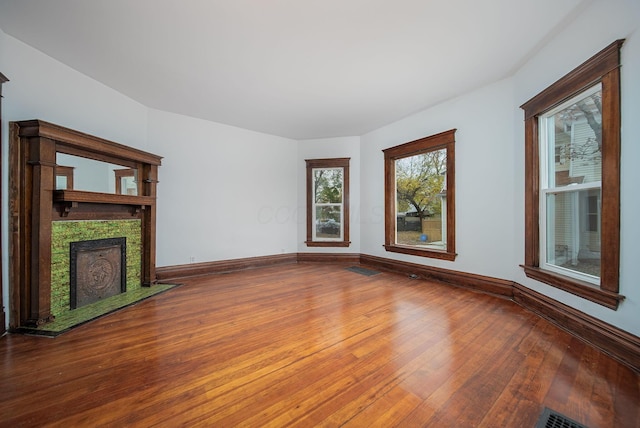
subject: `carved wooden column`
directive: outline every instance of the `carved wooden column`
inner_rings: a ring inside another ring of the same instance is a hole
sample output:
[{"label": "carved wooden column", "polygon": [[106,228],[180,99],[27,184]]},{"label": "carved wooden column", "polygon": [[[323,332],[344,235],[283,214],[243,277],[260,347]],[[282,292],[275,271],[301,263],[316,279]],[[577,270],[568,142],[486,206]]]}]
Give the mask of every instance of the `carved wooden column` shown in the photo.
[{"label": "carved wooden column", "polygon": [[[0,245],[0,335],[6,331],[5,318],[4,296],[2,294],[3,285],[2,276],[2,265],[1,261],[3,257],[3,252]],[[2,129],[2,114],[1,110],[2,98],[2,85],[9,80],[0,72],[0,166],[2,165]],[[0,201],[2,200],[2,170],[0,167]],[[1,219],[4,213],[2,209],[0,209],[0,217]],[[2,242],[2,232],[0,227],[0,242]]]},{"label": "carved wooden column", "polygon": [[[143,278],[142,285],[148,287],[152,285],[156,282],[156,268],[155,264],[156,256],[156,204],[146,207],[143,219],[143,260]],[[158,169],[157,165],[146,165],[141,169],[143,176],[143,195],[151,197],[155,200],[157,196]]]},{"label": "carved wooden column", "polygon": [[54,171],[56,164],[56,146],[54,141],[46,138],[29,138],[27,142],[28,146],[28,164],[32,168],[31,175],[33,179],[31,198],[31,228],[30,257],[31,261],[29,295],[25,296],[29,303],[28,318],[24,321],[28,325],[39,325],[52,320],[51,307],[51,229],[54,181]]}]

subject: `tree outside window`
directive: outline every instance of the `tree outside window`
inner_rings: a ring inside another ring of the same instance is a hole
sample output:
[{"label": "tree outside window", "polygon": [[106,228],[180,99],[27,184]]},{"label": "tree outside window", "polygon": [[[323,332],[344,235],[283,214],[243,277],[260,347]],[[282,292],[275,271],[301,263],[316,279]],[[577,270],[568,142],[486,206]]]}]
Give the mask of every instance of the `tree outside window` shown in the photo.
[{"label": "tree outside window", "polygon": [[349,245],[349,158],[337,158],[333,159],[318,159],[306,160],[307,168],[307,238],[306,242],[307,246],[340,247]]},{"label": "tree outside window", "polygon": [[396,244],[418,246],[416,247],[446,250],[446,185],[445,181],[446,167],[446,149],[442,149],[395,160],[396,178]]},{"label": "tree outside window", "polygon": [[388,251],[451,260],[455,258],[454,141],[455,130],[452,130],[384,150],[385,158],[385,247]]}]

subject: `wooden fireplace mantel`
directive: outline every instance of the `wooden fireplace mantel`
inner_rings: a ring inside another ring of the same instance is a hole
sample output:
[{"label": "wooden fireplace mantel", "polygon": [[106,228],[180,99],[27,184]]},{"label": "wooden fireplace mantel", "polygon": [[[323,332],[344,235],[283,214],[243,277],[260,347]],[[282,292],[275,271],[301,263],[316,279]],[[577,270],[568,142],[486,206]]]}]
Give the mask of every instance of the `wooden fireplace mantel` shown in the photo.
[{"label": "wooden fireplace mantel", "polygon": [[[149,286],[156,282],[155,264],[156,246],[156,188],[158,181],[158,170],[162,157],[104,139],[40,120],[29,120],[10,123],[9,161],[10,169],[9,197],[10,245],[11,268],[10,275],[10,328],[41,324],[52,320],[51,305],[51,256],[52,222],[63,220],[90,220],[140,218],[142,227],[142,258],[141,275],[142,285]],[[71,189],[55,190],[56,158],[57,153],[77,156],[138,170],[137,195],[128,195],[94,192]]]},{"label": "wooden fireplace mantel", "polygon": [[114,204],[144,206],[149,206],[155,203],[155,198],[148,196],[123,195],[73,190],[56,190],[54,193],[54,202],[96,203],[105,204]]},{"label": "wooden fireplace mantel", "polygon": [[[113,215],[113,208],[120,208],[119,211],[124,212],[128,206],[128,211],[131,216],[136,216],[142,210],[155,204],[155,198],[148,196],[140,196],[116,194],[110,194],[84,191],[70,190],[56,190],[54,193],[54,217],[59,217],[71,219],[77,218],[82,219],[94,219],[99,218],[104,219],[121,218],[121,216]],[[106,205],[111,208],[108,213],[103,206]],[[94,204],[104,204],[101,207]],[[88,213],[93,213],[93,215],[88,215]]]}]

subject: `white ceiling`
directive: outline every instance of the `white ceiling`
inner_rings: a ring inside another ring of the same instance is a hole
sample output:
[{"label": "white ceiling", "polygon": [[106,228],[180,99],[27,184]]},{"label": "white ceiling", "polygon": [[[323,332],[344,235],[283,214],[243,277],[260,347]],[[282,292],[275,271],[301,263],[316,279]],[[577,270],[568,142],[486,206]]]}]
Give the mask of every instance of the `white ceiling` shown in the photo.
[{"label": "white ceiling", "polygon": [[153,108],[295,139],[361,135],[472,89],[510,75],[568,21],[575,17],[588,0],[101,0],[0,0],[0,29],[10,35],[147,106]]}]

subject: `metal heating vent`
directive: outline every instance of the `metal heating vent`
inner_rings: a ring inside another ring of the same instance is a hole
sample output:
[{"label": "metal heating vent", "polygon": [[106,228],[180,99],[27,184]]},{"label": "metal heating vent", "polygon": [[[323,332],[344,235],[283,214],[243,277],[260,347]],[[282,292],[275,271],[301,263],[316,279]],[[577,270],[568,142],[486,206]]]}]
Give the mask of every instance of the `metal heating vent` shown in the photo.
[{"label": "metal heating vent", "polygon": [[535,428],[587,428],[586,426],[579,423],[555,411],[545,407],[545,408]]},{"label": "metal heating vent", "polygon": [[347,270],[364,275],[368,276],[372,276],[380,273],[380,272],[373,270],[360,267],[356,266],[352,266],[345,269]]}]

